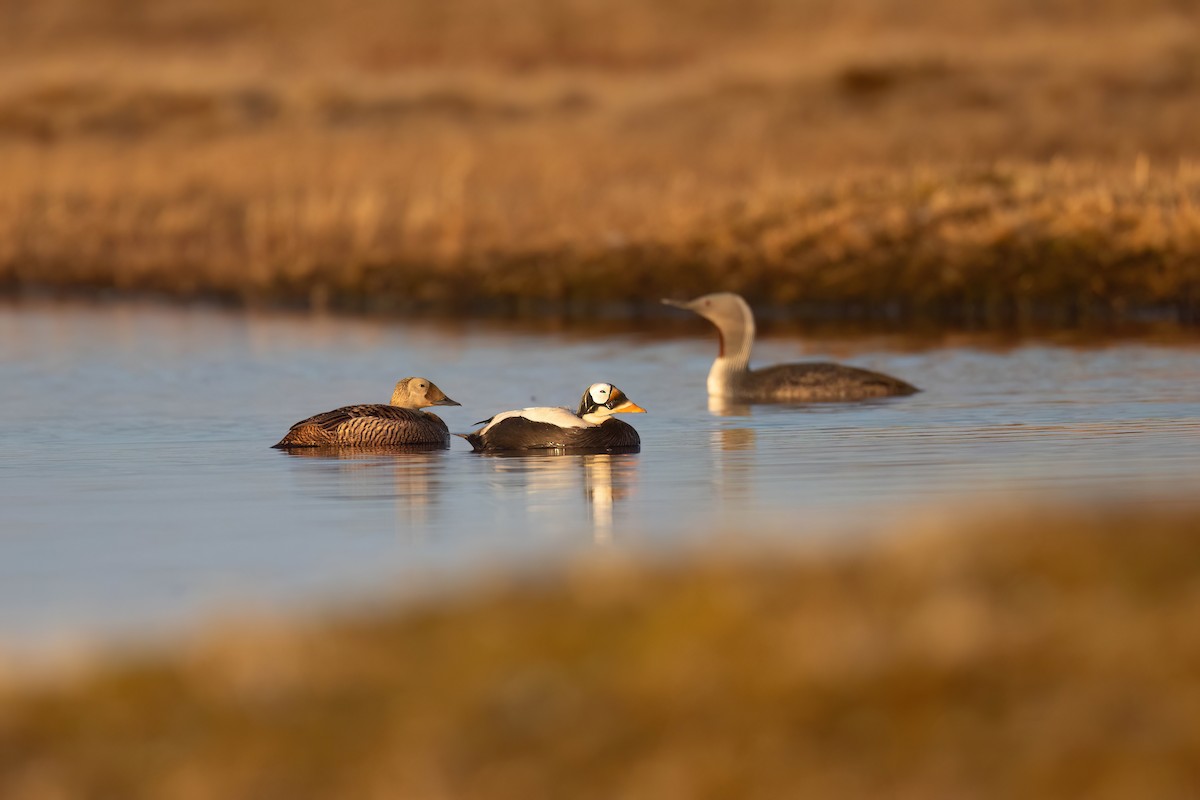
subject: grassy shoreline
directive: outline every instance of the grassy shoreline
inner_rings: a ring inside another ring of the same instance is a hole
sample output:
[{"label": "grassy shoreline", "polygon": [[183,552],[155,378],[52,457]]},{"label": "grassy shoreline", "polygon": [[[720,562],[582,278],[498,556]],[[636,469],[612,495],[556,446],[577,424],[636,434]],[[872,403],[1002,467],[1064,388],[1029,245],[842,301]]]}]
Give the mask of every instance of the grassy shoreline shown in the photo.
[{"label": "grassy shoreline", "polygon": [[[753,303],[787,312],[799,320],[1007,327],[1037,324],[1066,327],[1146,321],[1200,323],[1200,177],[1137,184],[1027,168],[984,170],[968,176],[929,173],[833,187],[754,208],[729,210],[668,240],[622,241],[602,247],[567,244],[538,250],[464,249],[451,255],[412,261],[402,242],[355,245],[351,219],[334,219],[317,232],[296,230],[288,221],[250,235],[245,221],[255,215],[256,204],[194,190],[189,198],[130,198],[106,208],[85,204],[77,218],[51,224],[32,212],[14,215],[27,246],[11,248],[0,261],[0,289],[9,294],[112,291],[213,300],[237,306],[311,308],[340,311],[580,318],[656,315],[657,298],[694,296],[718,288],[739,291]],[[171,215],[173,203],[197,205],[191,221],[170,230],[155,227],[154,221]],[[125,241],[119,232],[127,219],[148,221]],[[275,248],[254,238],[277,242],[300,238],[304,242]],[[280,216],[293,221],[295,208]]]},{"label": "grassy shoreline", "polygon": [[774,797],[799,791],[816,796],[1187,796],[1200,786],[1198,647],[1194,626],[1200,595],[1196,513],[1095,509],[1055,514],[1013,513],[984,523],[965,519],[909,526],[896,537],[870,539],[829,552],[712,554],[669,566],[603,558],[533,580],[496,581],[416,609],[383,607],[336,621],[218,634],[173,652],[104,664],[57,685],[0,685],[0,792],[13,799],[67,796],[578,797],[708,796]]},{"label": "grassy shoreline", "polygon": [[354,311],[594,318],[666,296],[730,289],[808,320],[839,319],[989,327],[1118,323],[1153,317],[1194,327],[1200,311],[1200,61],[1190,18],[1171,3],[1110,0],[1086,11],[1066,1],[1022,7],[994,0],[964,6],[944,0],[815,4],[767,0],[702,3],[528,3],[520,9],[474,0],[440,11],[418,3],[365,3],[351,15],[330,0],[105,5],[103,12],[80,0],[51,0],[34,8],[13,5],[0,44],[0,293],[105,291],[216,299],[232,305],[309,307]]}]

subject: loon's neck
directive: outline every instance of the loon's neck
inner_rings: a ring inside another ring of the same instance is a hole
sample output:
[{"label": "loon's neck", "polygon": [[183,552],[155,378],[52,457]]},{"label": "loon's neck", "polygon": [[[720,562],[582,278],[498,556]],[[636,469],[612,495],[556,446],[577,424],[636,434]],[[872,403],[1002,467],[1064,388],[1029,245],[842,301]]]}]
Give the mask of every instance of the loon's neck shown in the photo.
[{"label": "loon's neck", "polygon": [[749,362],[754,339],[755,329],[752,316],[748,315],[734,331],[719,328],[720,342],[720,351],[710,370],[707,381],[707,387],[709,395],[724,396],[734,395],[745,376],[749,374]]}]

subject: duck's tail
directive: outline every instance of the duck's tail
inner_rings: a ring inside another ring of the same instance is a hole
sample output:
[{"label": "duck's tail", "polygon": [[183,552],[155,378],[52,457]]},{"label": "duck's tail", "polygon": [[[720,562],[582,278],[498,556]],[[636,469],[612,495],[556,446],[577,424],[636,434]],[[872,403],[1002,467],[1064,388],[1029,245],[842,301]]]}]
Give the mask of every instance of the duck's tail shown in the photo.
[{"label": "duck's tail", "polygon": [[453,435],[464,439],[471,444],[473,451],[478,452],[482,451],[484,448],[482,438],[476,433],[454,433]]},{"label": "duck's tail", "polygon": [[315,438],[307,434],[311,433],[304,429],[298,430],[294,428],[277,443],[272,445],[272,449],[289,449],[301,447],[313,447],[317,446],[321,443],[313,439]]}]

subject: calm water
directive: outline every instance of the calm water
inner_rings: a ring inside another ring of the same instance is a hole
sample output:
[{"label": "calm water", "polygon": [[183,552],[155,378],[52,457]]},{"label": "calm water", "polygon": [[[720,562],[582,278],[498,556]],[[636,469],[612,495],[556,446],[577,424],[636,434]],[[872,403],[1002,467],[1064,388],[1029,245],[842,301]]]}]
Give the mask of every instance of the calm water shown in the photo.
[{"label": "calm water", "polygon": [[[637,332],[531,334],[479,326],[455,327],[146,307],[10,306],[0,310],[0,646],[171,629],[215,613],[229,617],[243,607],[309,609],[356,592],[449,582],[480,567],[603,547],[671,545],[714,536],[804,535],[887,527],[915,510],[968,501],[1001,504],[1051,498],[1190,503],[1200,471],[1200,346],[1125,345],[1086,349],[1031,345],[1001,350],[950,346],[908,351],[882,339],[804,342],[785,337],[759,342],[755,362],[833,358],[903,376],[926,390],[913,398],[843,405],[709,409],[703,387],[715,340],[699,321],[694,336],[663,338]],[[623,456],[479,457],[457,439],[449,452],[318,458],[269,449],[296,419],[351,402],[387,401],[394,380],[413,373],[430,377],[464,407],[438,410],[456,432],[497,411],[531,404],[574,405],[587,383],[610,379],[651,413],[628,418],[642,433],[643,453]]]}]

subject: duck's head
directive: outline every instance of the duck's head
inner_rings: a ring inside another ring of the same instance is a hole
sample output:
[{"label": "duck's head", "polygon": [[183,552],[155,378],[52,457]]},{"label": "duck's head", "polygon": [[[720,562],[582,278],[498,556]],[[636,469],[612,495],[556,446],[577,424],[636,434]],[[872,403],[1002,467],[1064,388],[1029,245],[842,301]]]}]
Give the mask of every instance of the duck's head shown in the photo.
[{"label": "duck's head", "polygon": [[459,406],[460,404],[446,396],[444,392],[428,379],[420,377],[408,377],[397,382],[391,400],[391,405],[405,408],[418,409],[431,406]]},{"label": "duck's head", "polygon": [[645,413],[645,409],[635,404],[617,387],[609,383],[595,383],[588,387],[582,397],[578,413],[580,417],[589,422],[599,422],[610,415],[620,413]]},{"label": "duck's head", "polygon": [[738,294],[725,292],[704,295],[689,301],[662,299],[664,304],[694,312],[713,323],[717,328],[720,335],[722,355],[724,355],[725,337],[730,335],[734,342],[741,341],[746,337],[753,337],[755,331],[753,313],[744,299]]}]

